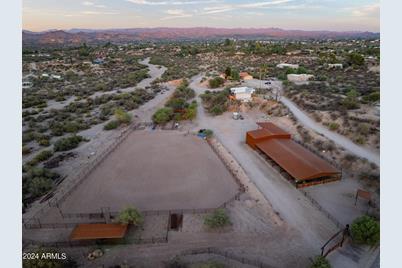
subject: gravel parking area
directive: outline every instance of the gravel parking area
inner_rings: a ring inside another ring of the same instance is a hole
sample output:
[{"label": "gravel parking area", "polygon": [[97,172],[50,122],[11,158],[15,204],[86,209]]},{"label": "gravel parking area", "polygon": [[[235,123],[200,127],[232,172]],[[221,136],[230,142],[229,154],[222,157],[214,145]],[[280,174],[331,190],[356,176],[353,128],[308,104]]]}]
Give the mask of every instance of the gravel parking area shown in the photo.
[{"label": "gravel parking area", "polygon": [[134,206],[142,210],[213,208],[225,202],[236,194],[238,187],[230,173],[205,141],[195,136],[173,131],[148,130],[134,132],[91,173],[86,179],[65,201],[61,207],[62,211],[68,213],[83,213],[98,212],[103,207],[109,207],[111,211],[117,211],[129,205]]}]

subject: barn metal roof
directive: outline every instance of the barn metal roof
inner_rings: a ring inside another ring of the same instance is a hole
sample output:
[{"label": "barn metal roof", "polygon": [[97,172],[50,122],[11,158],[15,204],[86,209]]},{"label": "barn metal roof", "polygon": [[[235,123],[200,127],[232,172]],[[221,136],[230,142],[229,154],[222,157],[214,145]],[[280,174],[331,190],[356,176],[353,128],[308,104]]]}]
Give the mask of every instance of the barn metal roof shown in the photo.
[{"label": "barn metal roof", "polygon": [[71,233],[70,238],[72,240],[88,240],[95,239],[116,238],[121,238],[125,236],[127,229],[127,224],[78,224]]},{"label": "barn metal roof", "polygon": [[297,181],[302,181],[309,180],[325,176],[329,176],[337,174],[341,172],[327,162],[297,143],[290,139],[275,139],[266,139],[256,143],[256,147],[258,148],[267,155],[285,170]]}]

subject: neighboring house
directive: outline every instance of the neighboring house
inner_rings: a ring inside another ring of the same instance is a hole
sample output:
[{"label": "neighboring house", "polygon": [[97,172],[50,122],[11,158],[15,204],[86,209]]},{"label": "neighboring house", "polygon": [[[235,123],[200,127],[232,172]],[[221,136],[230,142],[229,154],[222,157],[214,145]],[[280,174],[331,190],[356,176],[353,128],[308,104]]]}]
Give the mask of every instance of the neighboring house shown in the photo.
[{"label": "neighboring house", "polygon": [[343,68],[343,64],[339,63],[335,63],[337,64],[328,64],[328,67],[331,68],[337,68],[342,69]]},{"label": "neighboring house", "polygon": [[276,66],[277,67],[282,69],[285,68],[289,68],[296,69],[300,67],[298,66],[300,65],[296,64],[281,63]]},{"label": "neighboring house", "polygon": [[240,79],[245,80],[250,80],[254,78],[246,72],[241,72],[239,73]]},{"label": "neighboring house", "polygon": [[288,81],[293,82],[304,82],[308,81],[315,76],[311,75],[312,74],[288,74],[287,77]]},{"label": "neighboring house", "polygon": [[52,74],[51,77],[52,79],[56,79],[60,80],[61,78],[61,76],[60,75],[56,75]]},{"label": "neighboring house", "polygon": [[98,58],[94,60],[93,63],[96,64],[103,64],[104,62],[104,60],[100,58]]},{"label": "neighboring house", "polygon": [[230,89],[231,92],[234,96],[236,100],[240,100],[244,102],[247,102],[252,100],[252,95],[255,91],[255,89],[247,87],[235,87]]},{"label": "neighboring house", "polygon": [[22,84],[22,88],[24,89],[32,87],[33,83],[32,85],[32,82],[28,81],[23,81]]}]

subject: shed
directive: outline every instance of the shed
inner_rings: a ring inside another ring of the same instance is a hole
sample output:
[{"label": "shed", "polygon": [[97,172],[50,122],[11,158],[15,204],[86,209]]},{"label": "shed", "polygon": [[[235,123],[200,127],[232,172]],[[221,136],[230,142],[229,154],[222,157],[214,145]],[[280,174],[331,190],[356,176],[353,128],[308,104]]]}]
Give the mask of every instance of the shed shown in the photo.
[{"label": "shed", "polygon": [[102,239],[106,239],[123,238],[126,233],[128,225],[126,224],[78,224],[73,230],[70,236],[70,240],[87,240]]}]

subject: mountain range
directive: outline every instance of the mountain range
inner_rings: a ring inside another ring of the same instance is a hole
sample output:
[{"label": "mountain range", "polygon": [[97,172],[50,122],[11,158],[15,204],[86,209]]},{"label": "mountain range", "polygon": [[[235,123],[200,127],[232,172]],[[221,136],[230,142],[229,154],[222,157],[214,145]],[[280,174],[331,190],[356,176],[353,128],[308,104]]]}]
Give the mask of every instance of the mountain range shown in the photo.
[{"label": "mountain range", "polygon": [[287,30],[276,28],[211,28],[205,27],[183,28],[161,28],[139,28],[117,29],[103,29],[99,30],[87,29],[51,30],[40,32],[35,32],[24,30],[22,32],[22,40],[24,46],[57,45],[73,45],[80,44],[85,42],[89,44],[104,43],[108,42],[121,43],[138,41],[189,40],[233,38],[244,39],[326,39],[355,38],[379,38],[380,34],[371,32],[349,31],[337,32],[339,31],[315,31],[293,30]]}]

